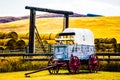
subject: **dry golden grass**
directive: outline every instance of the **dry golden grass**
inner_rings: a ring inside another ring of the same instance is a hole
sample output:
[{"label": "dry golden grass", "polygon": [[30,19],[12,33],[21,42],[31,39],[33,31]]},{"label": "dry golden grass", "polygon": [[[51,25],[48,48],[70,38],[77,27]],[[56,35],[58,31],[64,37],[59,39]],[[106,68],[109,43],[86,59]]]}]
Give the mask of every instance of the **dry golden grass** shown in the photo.
[{"label": "dry golden grass", "polygon": [[89,73],[86,71],[82,72],[78,74],[69,74],[68,71],[64,70],[60,70],[60,73],[57,75],[50,75],[46,69],[45,71],[44,71],[37,73],[31,75],[31,77],[26,77],[23,75],[27,72],[30,72],[28,71],[15,72],[1,73],[0,74],[0,80],[120,80],[119,78],[120,72],[105,72],[101,71],[97,73]]},{"label": "dry golden grass", "polygon": [[[69,23],[70,27],[79,28],[87,28],[91,30],[92,31],[93,31],[95,38],[116,38],[118,43],[120,43],[120,34],[119,36],[120,30],[120,23],[119,25],[120,20],[120,16],[113,16],[115,17],[111,16],[113,17],[84,17],[70,18],[70,22]],[[36,20],[36,25],[39,31],[39,33],[57,33],[62,31],[63,27],[63,18],[41,18]],[[21,32],[25,33],[29,32],[29,20],[20,20],[22,21],[18,21],[7,23],[0,23],[0,31],[4,32],[9,31],[16,31],[17,33],[21,33]]]}]

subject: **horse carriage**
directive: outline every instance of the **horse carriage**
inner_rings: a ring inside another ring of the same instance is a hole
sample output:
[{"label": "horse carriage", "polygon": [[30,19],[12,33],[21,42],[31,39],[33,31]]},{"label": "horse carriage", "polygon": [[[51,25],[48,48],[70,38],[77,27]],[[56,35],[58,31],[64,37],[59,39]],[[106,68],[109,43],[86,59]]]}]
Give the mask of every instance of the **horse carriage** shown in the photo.
[{"label": "horse carriage", "polygon": [[48,66],[51,65],[59,65],[53,68],[48,69],[51,74],[57,73],[59,72],[59,68],[65,66],[67,66],[69,72],[72,73],[79,73],[80,69],[82,64],[88,64],[88,68],[90,72],[97,72],[99,69],[99,62],[98,58],[95,54],[94,38],[93,34],[90,30],[86,29],[76,28],[68,28],[63,31],[63,32],[59,34],[59,38],[54,39],[58,42],[54,47],[54,52],[53,57],[49,60],[48,65]]}]

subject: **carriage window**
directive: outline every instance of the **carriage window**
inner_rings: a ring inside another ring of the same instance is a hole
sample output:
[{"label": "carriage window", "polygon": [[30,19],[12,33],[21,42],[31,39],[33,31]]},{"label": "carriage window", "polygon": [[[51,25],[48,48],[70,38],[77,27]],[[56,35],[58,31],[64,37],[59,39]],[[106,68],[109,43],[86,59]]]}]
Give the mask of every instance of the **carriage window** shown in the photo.
[{"label": "carriage window", "polygon": [[89,52],[89,46],[87,46],[87,52]]},{"label": "carriage window", "polygon": [[78,46],[77,48],[78,52],[81,52],[81,46]]},{"label": "carriage window", "polygon": [[59,47],[59,52],[65,51],[63,50],[66,48],[62,47]]},{"label": "carriage window", "polygon": [[81,46],[81,52],[83,52],[83,46]]},{"label": "carriage window", "polygon": [[55,52],[66,52],[66,47],[62,46],[63,47],[55,47]]},{"label": "carriage window", "polygon": [[90,47],[90,51],[94,51],[94,48],[92,47]]}]

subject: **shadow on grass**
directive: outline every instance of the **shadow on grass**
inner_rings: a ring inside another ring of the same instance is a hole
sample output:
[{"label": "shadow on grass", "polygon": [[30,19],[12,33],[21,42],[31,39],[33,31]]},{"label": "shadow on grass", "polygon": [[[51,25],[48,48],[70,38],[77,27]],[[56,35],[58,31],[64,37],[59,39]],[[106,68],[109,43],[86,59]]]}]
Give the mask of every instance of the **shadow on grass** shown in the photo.
[{"label": "shadow on grass", "polygon": [[[43,73],[42,75],[35,73],[35,75],[31,75],[31,74],[27,77],[25,78],[31,78],[40,77],[47,76],[52,75],[50,76],[55,75],[53,76],[60,75],[75,75],[82,74],[80,75],[85,74],[93,74],[95,73],[91,73],[87,70],[82,70],[78,73],[74,74],[70,73],[67,71],[59,71],[59,73],[55,74],[49,74],[49,71],[48,74],[43,75]],[[42,73],[42,71],[40,72]]]},{"label": "shadow on grass", "polygon": [[84,74],[93,74],[91,73],[87,70],[82,70],[78,73],[72,74],[73,73],[65,72],[60,72],[57,74],[49,74],[52,75],[71,75]]}]

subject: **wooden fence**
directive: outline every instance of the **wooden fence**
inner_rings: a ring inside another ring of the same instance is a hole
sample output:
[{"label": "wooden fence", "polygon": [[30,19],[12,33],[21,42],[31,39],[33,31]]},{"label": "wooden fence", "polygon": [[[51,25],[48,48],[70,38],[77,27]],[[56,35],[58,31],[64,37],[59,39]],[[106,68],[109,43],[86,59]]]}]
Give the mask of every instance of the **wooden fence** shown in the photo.
[{"label": "wooden fence", "polygon": [[99,58],[100,61],[107,61],[109,63],[112,61],[120,61],[120,53],[110,53],[106,52],[108,53],[96,53],[96,54]]},{"label": "wooden fence", "polygon": [[[7,54],[3,53],[5,54],[0,54],[0,57],[3,57],[4,60],[6,57],[23,57],[21,58],[25,61],[47,61],[51,58],[49,57],[53,55],[52,53],[44,53],[38,54],[34,53],[36,54],[28,53],[24,54],[26,53],[17,54],[19,53],[10,54],[8,53],[9,54],[5,53]],[[120,61],[120,53],[96,53],[96,54],[99,58],[100,61],[107,61],[109,63],[112,61]],[[31,58],[34,56],[40,56],[38,57],[42,56],[46,56],[47,57],[41,58]]]}]

